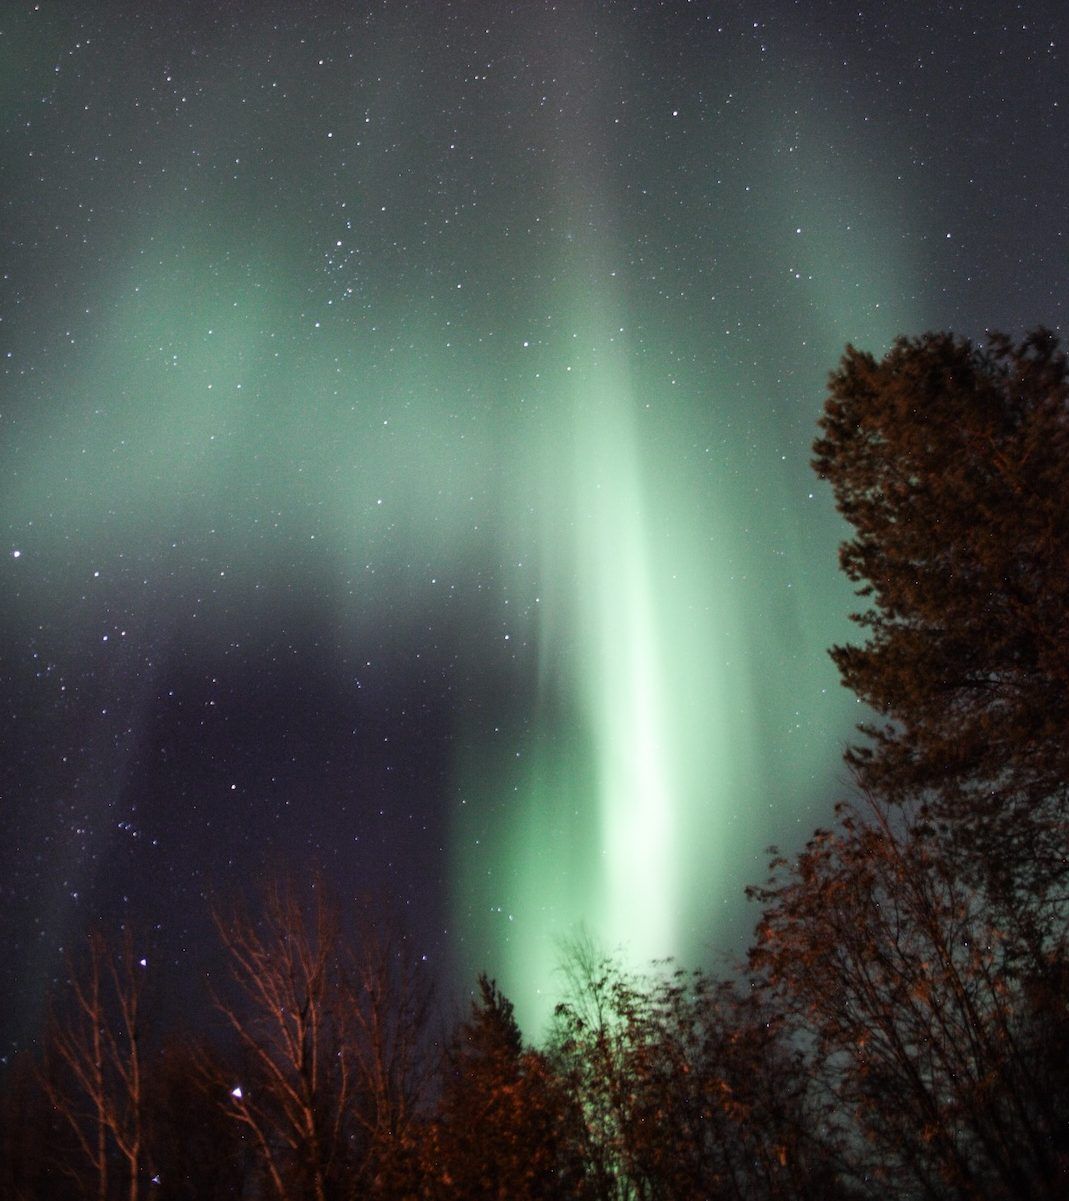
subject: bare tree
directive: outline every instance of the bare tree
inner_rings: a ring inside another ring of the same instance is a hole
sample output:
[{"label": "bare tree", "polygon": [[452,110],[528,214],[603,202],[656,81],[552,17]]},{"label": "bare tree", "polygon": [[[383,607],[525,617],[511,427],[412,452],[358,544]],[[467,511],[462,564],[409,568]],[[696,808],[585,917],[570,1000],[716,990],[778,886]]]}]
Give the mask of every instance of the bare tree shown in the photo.
[{"label": "bare tree", "polygon": [[141,1018],[147,961],[136,953],[132,931],[126,927],[116,952],[98,930],[89,935],[87,960],[82,964],[71,964],[66,994],[50,1025],[40,1080],[54,1110],[71,1132],[78,1154],[70,1170],[87,1194],[106,1201],[112,1188],[112,1168],[118,1161],[128,1201],[138,1201],[145,1164],[143,1125],[145,1086]]},{"label": "bare tree", "polygon": [[271,1192],[280,1201],[287,1201],[297,1191],[317,1201],[333,1196],[345,1163],[346,1129],[353,1100],[352,1057],[345,1031],[346,1007],[342,1002],[339,975],[340,936],[338,912],[318,882],[312,885],[311,905],[304,907],[293,883],[268,886],[258,921],[242,908],[212,917],[229,959],[233,990],[215,993],[215,1003],[241,1048],[245,1065],[242,1076],[227,1083],[226,1109],[248,1132]]},{"label": "bare tree", "polygon": [[582,1116],[578,1131],[590,1194],[602,1201],[687,1201],[694,1196],[724,1201],[838,1201],[854,1195],[826,1111],[817,1104],[802,1063],[778,1014],[749,989],[747,979],[737,983],[659,963],[643,974],[634,973],[585,938],[568,944],[562,968],[568,991],[555,1013],[551,1060],[574,1098],[573,1111]]},{"label": "bare tree", "polygon": [[868,817],[844,806],[836,829],[818,831],[793,865],[777,859],[769,886],[750,891],[765,907],[750,960],[757,978],[764,981],[769,1007],[779,1007],[811,1041],[813,1068],[842,1114],[851,1114],[861,1137],[856,1146],[870,1178],[880,1179],[885,1196],[953,1196],[963,1201],[1023,1201],[1060,1194],[1067,1167],[1065,1046],[1069,1024],[1061,991],[1066,975],[1066,945],[1053,940],[1042,972],[1012,930],[998,924],[999,908],[956,876],[927,832],[894,824],[904,813],[873,802]]}]

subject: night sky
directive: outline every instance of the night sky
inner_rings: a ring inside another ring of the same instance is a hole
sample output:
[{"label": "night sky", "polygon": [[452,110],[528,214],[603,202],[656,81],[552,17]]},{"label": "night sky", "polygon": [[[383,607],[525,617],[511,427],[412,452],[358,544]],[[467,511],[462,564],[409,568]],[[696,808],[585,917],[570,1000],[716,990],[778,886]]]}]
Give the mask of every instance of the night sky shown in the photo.
[{"label": "night sky", "polygon": [[496,975],[533,1036],[555,997],[558,940],[582,926],[639,961],[674,953],[695,964],[738,949],[749,928],[742,886],[763,877],[766,845],[798,846],[846,789],[840,753],[858,713],[824,650],[846,636],[852,597],[835,564],[842,528],[808,462],[826,376],[848,341],[880,353],[896,334],[1062,326],[1069,279],[1069,7],[1063,2],[677,2],[62,3],[7,3],[0,21],[2,296],[0,300],[0,688],[0,1055],[32,1039],[63,956],[91,922],[133,921],[172,978],[197,971],[208,935],[205,900],[281,871],[324,875],[344,900],[374,893],[402,913],[417,952],[456,989],[482,967]]}]

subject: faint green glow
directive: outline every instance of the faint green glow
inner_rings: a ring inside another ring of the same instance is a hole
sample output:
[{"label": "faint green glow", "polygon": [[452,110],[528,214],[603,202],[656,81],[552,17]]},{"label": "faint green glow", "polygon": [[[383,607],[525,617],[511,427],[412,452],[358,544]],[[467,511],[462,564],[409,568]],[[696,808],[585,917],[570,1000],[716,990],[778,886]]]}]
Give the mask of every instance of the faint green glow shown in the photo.
[{"label": "faint green glow", "polygon": [[[394,30],[396,78],[375,61],[365,75],[397,84],[386,101],[341,89],[331,148],[353,142],[349,167],[327,154],[321,101],[294,46],[294,142],[236,72],[221,94],[241,98],[242,121],[199,118],[197,155],[226,165],[213,177],[179,164],[84,306],[70,304],[39,375],[15,376],[21,421],[5,450],[0,500],[28,567],[38,555],[59,563],[18,596],[27,621],[74,645],[101,629],[94,580],[122,555],[146,582],[142,611],[173,609],[186,630],[199,600],[223,592],[236,611],[273,592],[314,593],[351,648],[438,639],[453,668],[454,773],[439,798],[454,814],[446,853],[453,941],[467,969],[495,972],[532,1029],[553,1004],[558,941],[581,926],[636,958],[703,955],[737,916],[728,904],[762,871],[765,842],[791,838],[793,813],[828,803],[849,713],[823,649],[839,635],[850,592],[834,575],[835,517],[805,467],[824,376],[848,338],[873,347],[916,325],[893,216],[851,176],[850,163],[816,157],[830,139],[804,123],[805,96],[769,101],[751,129],[690,122],[686,145],[587,110],[603,94],[583,74],[609,51],[590,52],[545,108],[514,97],[516,129],[490,156],[484,204],[464,209],[460,182],[444,201],[449,233],[428,237],[441,179],[419,180],[440,108],[405,37]],[[556,211],[541,191],[542,158],[527,149],[564,140]],[[265,205],[266,177],[239,184],[233,162],[251,155],[288,184]],[[323,266],[341,238],[362,252],[343,270]],[[790,158],[769,152],[786,127],[809,149]],[[512,177],[531,182],[530,197],[489,186]],[[602,181],[595,165],[616,155],[617,175]],[[610,153],[595,131],[629,139]]]}]

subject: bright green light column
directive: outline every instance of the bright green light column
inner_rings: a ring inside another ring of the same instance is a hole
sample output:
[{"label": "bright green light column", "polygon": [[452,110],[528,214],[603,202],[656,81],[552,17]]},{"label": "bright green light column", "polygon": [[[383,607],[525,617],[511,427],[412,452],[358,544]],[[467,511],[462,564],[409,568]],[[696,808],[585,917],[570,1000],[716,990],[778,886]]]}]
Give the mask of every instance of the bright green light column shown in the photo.
[{"label": "bright green light column", "polygon": [[623,372],[611,366],[590,369],[577,384],[575,401],[573,518],[576,627],[572,660],[577,672],[569,684],[591,732],[599,832],[598,861],[589,866],[601,882],[598,911],[593,917],[602,936],[613,944],[624,941],[641,956],[661,954],[674,946],[673,915],[676,911],[672,865],[676,858],[675,782],[672,778],[673,750],[669,742],[663,630],[658,626],[654,581],[645,525],[645,501],[632,428],[630,390]]},{"label": "bright green light column", "polygon": [[[695,889],[692,866],[706,879],[722,880],[732,800],[750,764],[747,662],[729,649],[742,634],[729,581],[717,583],[714,567],[731,559],[729,525],[706,507],[708,480],[700,488],[678,454],[691,433],[692,415],[667,396],[637,396],[620,321],[584,317],[570,327],[575,334],[551,365],[553,397],[515,450],[510,527],[538,544],[537,599],[526,635],[537,650],[536,692],[525,753],[492,755],[470,735],[461,736],[463,815],[458,823],[453,876],[458,918],[474,948],[502,977],[527,1028],[535,1035],[557,996],[562,942],[584,929],[608,950],[620,949],[631,962],[689,953],[694,942],[682,925]],[[700,866],[688,847],[701,846]]]}]

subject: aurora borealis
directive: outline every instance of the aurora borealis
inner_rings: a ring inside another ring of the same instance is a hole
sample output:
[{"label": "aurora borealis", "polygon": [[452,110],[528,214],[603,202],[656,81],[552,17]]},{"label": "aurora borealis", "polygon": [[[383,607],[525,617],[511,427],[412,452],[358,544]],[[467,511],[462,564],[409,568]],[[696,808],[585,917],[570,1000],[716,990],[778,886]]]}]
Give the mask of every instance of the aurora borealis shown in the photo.
[{"label": "aurora borealis", "polygon": [[497,975],[532,1033],[549,1009],[559,942],[582,927],[639,959],[731,952],[747,927],[741,887],[763,874],[766,844],[797,845],[843,792],[840,752],[856,714],[824,651],[843,631],[852,598],[836,571],[837,518],[807,464],[825,378],[847,341],[878,350],[903,331],[1059,326],[1066,292],[1066,14],[1058,4],[924,6],[767,3],[378,3],[9,5],[2,21],[4,208],[0,462],[3,612],[2,941],[13,984],[2,996],[9,1045],[32,1036],[63,949],[90,921],[136,920],[178,966],[205,934],[204,898],[277,869],[324,873],[343,897],[379,891],[397,904],[428,960],[460,982],[482,967]]}]

